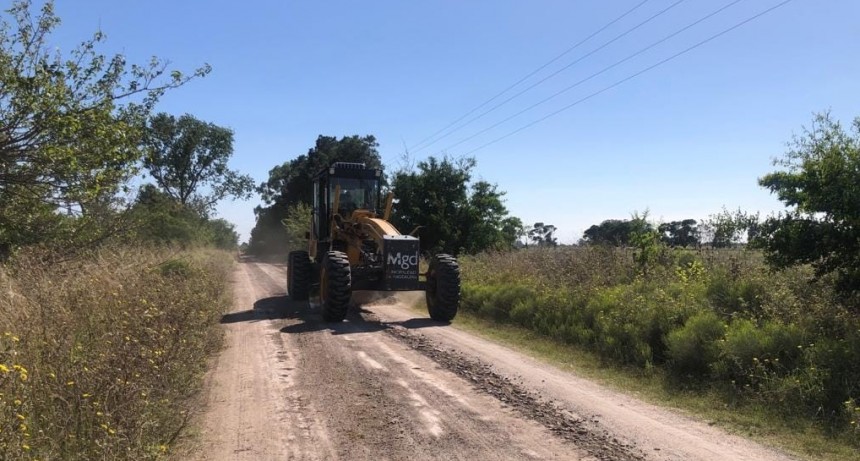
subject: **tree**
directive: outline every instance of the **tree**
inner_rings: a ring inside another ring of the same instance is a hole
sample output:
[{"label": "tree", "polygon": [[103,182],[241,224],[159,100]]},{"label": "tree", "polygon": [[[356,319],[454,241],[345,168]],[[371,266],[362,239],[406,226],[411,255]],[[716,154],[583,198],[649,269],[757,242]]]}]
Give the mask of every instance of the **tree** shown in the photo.
[{"label": "tree", "polygon": [[145,154],[143,165],[163,191],[183,205],[192,207],[203,213],[208,213],[217,202],[227,197],[248,198],[253,190],[253,181],[250,176],[241,174],[228,168],[227,164],[233,153],[233,132],[229,129],[201,121],[186,113],[178,118],[164,113],[159,113],[151,118],[146,128],[143,143]]},{"label": "tree", "polygon": [[746,239],[747,242],[754,240],[758,234],[759,228],[759,213],[752,214],[745,212],[740,209],[734,211],[730,211],[724,207],[721,212],[710,216],[703,226],[704,233],[713,248],[725,248],[740,244]]},{"label": "tree", "polygon": [[257,187],[265,205],[278,204],[285,207],[299,203],[312,204],[312,185],[314,176],[333,162],[346,162],[363,163],[369,168],[378,168],[384,170],[380,156],[377,150],[378,144],[374,136],[370,135],[362,137],[355,135],[338,139],[335,137],[319,135],[313,148],[309,149],[307,154],[301,155],[294,159],[277,166],[270,170],[268,180]]},{"label": "tree", "polygon": [[781,215],[767,219],[761,227],[758,243],[764,250],[768,262],[777,267],[784,267],[797,264],[812,264],[818,275],[835,274],[838,290],[844,295],[852,297],[856,307],[860,298],[860,117],[854,119],[849,132],[839,122],[831,119],[829,113],[816,115],[811,128],[805,128],[802,135],[793,139],[784,158],[776,160],[775,165],[785,168],[760,178],[759,184],[774,193],[789,209]]},{"label": "tree", "polygon": [[136,200],[129,213],[133,231],[127,234],[127,238],[136,243],[142,242],[186,246],[200,245],[213,246],[224,249],[234,249],[238,244],[238,235],[233,224],[221,219],[209,219],[197,210],[183,204],[154,185],[146,184],[141,187]]},{"label": "tree", "polygon": [[237,248],[239,244],[239,236],[235,229],[235,225],[223,219],[207,219],[207,228],[211,244],[218,248],[228,250],[232,250]]},{"label": "tree", "polygon": [[167,72],[166,63],[155,58],[146,65],[128,65],[123,55],[105,56],[96,50],[106,37],[99,31],[64,57],[49,41],[50,34],[59,23],[51,1],[46,2],[34,18],[30,0],[14,1],[8,11],[11,23],[0,17],[0,246],[33,243],[59,237],[80,238],[81,230],[102,219],[100,214],[124,182],[135,173],[135,165],[140,157],[139,143],[145,119],[164,92],[210,71],[207,65],[188,77],[177,71]]},{"label": "tree", "polygon": [[537,246],[544,247],[544,246],[551,247],[557,246],[557,239],[552,236],[557,229],[554,225],[537,222],[533,226],[528,232],[529,239],[534,242]]},{"label": "tree", "polygon": [[285,244],[288,251],[307,249],[307,241],[304,234],[309,231],[311,222],[312,212],[312,206],[304,203],[298,203],[287,208],[286,216],[280,223],[286,232]]},{"label": "tree", "polygon": [[630,245],[630,237],[637,224],[630,220],[609,219],[602,222],[598,225],[593,225],[586,230],[583,234],[582,243],[594,245],[603,245],[624,247]]},{"label": "tree", "polygon": [[699,233],[697,226],[697,221],[693,219],[686,219],[681,221],[672,221],[668,223],[663,223],[658,226],[661,240],[667,245],[674,247],[683,247],[696,246],[700,244]]},{"label": "tree", "polygon": [[183,205],[154,185],[148,184],[141,187],[136,200],[130,211],[135,231],[129,236],[131,240],[138,242],[150,242],[158,244],[176,244],[184,246],[201,243],[205,240],[204,233],[204,219],[198,212]]},{"label": "tree", "polygon": [[[311,149],[306,153],[271,169],[267,180],[259,185],[257,189],[263,200],[263,205],[255,207],[256,223],[252,230],[249,245],[249,253],[257,254],[285,253],[290,245],[294,245],[297,239],[302,239],[307,226],[302,229],[300,235],[288,235],[287,232],[293,232],[284,227],[285,220],[292,222],[296,221],[288,218],[292,210],[308,210],[312,203],[312,187],[313,177],[331,163],[337,161],[363,163],[370,168],[383,168],[375,137],[371,135],[361,137],[357,135],[339,138],[320,135]],[[306,208],[296,208],[303,204]]]},{"label": "tree", "polygon": [[521,219],[517,217],[508,217],[503,220],[501,230],[503,242],[511,242],[512,247],[520,247],[524,245],[523,238],[527,237],[527,231]]},{"label": "tree", "polygon": [[426,160],[419,162],[415,170],[404,169],[396,173],[392,181],[392,187],[396,200],[392,217],[393,224],[406,233],[420,226],[421,248],[430,253],[442,252],[456,254],[461,252],[474,253],[490,249],[508,249],[513,247],[522,224],[520,220],[509,216],[503,201],[504,192],[498,190],[497,186],[484,181],[471,182],[471,173],[476,164],[475,158],[465,158],[456,160],[446,157],[439,159],[431,156]]},{"label": "tree", "polygon": [[630,244],[635,248],[634,259],[638,264],[642,274],[647,275],[650,268],[659,257],[664,247],[661,245],[659,232],[648,219],[649,213],[647,209],[643,212],[634,212],[630,221],[629,221],[631,228],[629,235]]}]

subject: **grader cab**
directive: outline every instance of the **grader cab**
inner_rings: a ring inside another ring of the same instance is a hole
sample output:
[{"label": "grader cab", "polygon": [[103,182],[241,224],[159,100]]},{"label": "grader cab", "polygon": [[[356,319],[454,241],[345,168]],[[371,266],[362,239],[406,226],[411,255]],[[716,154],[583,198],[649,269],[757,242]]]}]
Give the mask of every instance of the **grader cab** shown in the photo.
[{"label": "grader cab", "polygon": [[381,170],[366,167],[363,163],[337,162],[319,172],[313,182],[313,213],[310,231],[307,235],[309,242],[308,251],[294,251],[289,254],[287,286],[291,300],[308,300],[313,288],[318,288],[323,318],[331,322],[341,322],[346,316],[353,290],[406,291],[424,290],[430,318],[448,323],[456,316],[460,300],[460,273],[456,259],[451,255],[439,254],[430,258],[427,271],[423,273],[419,270],[421,255],[419,239],[411,235],[402,235],[389,221],[392,210],[393,196],[389,193],[383,202],[380,191]]}]

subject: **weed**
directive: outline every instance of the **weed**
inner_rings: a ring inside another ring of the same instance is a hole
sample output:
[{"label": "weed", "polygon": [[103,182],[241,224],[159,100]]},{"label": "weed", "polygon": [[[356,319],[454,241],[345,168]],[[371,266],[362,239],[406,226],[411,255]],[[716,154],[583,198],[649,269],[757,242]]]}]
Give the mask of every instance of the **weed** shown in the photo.
[{"label": "weed", "polygon": [[180,260],[163,250],[117,248],[103,249],[76,260],[46,265],[51,258],[37,250],[22,251],[5,270],[0,270],[0,384],[0,445],[4,459],[154,459],[162,457],[188,417],[188,399],[198,388],[207,357],[220,346],[219,318],[229,301],[225,280],[232,262],[226,253],[199,251],[183,254]]}]

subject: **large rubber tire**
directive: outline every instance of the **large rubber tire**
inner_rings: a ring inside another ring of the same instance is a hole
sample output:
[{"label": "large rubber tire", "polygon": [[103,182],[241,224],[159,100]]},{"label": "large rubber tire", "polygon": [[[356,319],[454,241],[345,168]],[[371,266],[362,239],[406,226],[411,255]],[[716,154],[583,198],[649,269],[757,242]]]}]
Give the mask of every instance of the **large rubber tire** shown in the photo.
[{"label": "large rubber tire", "polygon": [[457,314],[460,302],[460,272],[458,263],[453,256],[445,254],[438,254],[431,259],[427,275],[427,283],[425,296],[429,314],[432,319],[444,322],[450,322]]},{"label": "large rubber tire", "polygon": [[296,301],[301,301],[308,300],[312,274],[312,270],[308,252],[304,251],[294,251],[289,253],[288,260],[287,289],[288,294],[291,300]]},{"label": "large rubber tire", "polygon": [[320,293],[323,319],[328,322],[342,322],[346,316],[351,296],[351,272],[348,258],[345,253],[337,251],[328,251],[324,258],[320,278]]}]

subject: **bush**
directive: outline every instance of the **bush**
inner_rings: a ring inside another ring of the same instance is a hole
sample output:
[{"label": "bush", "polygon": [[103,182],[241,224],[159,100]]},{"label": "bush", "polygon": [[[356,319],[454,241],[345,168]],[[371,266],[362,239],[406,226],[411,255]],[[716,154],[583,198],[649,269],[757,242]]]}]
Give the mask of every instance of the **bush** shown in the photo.
[{"label": "bush", "polygon": [[735,315],[740,314],[745,316],[756,315],[760,313],[767,294],[764,283],[752,278],[734,278],[723,272],[719,272],[712,277],[707,288],[707,297],[714,309],[724,315]]},{"label": "bush", "polygon": [[674,331],[669,334],[667,342],[669,361],[669,369],[675,376],[691,378],[701,380],[710,376],[710,370],[712,366],[719,358],[720,351],[718,341],[724,336],[726,327],[723,322],[714,312],[705,310],[688,319],[683,328]]},{"label": "bush", "polygon": [[828,422],[831,428],[845,430],[857,412],[847,410],[846,402],[860,399],[860,318],[834,293],[834,277],[827,276],[812,281],[813,269],[799,266],[777,272],[768,269],[760,253],[746,250],[673,250],[667,257],[654,259],[646,274],[639,274],[631,250],[600,247],[561,249],[535,249],[506,253],[493,253],[461,258],[464,309],[497,321],[514,323],[560,342],[579,345],[611,363],[639,368],[664,367],[672,379],[686,378],[726,391],[731,403],[752,402],[796,416]]},{"label": "bush", "polygon": [[757,389],[760,385],[785,374],[797,366],[804,342],[803,332],[795,326],[782,324],[775,321],[766,321],[760,326],[751,320],[739,319],[730,324],[720,350],[720,360],[716,367],[717,374],[722,378],[730,381],[740,388],[750,388]]}]

